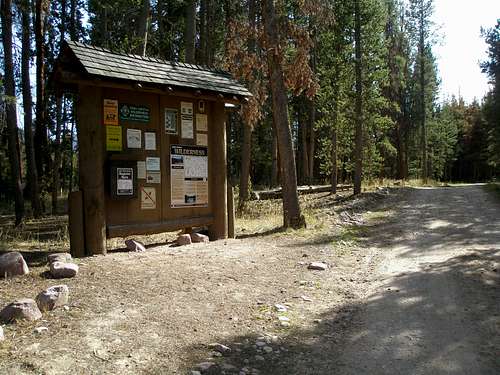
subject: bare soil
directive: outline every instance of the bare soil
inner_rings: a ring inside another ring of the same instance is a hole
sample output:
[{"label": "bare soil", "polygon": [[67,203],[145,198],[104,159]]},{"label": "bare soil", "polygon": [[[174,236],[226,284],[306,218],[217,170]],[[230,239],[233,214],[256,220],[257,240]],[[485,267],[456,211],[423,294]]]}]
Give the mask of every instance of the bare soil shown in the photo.
[{"label": "bare soil", "polygon": [[[500,206],[478,186],[445,189],[394,189],[389,192],[369,193],[355,199],[319,194],[302,198],[309,224],[308,230],[282,232],[276,229],[277,206],[254,207],[253,216],[238,220],[239,239],[177,247],[167,244],[149,247],[147,253],[112,252],[108,255],[77,260],[81,270],[76,278],[60,281],[47,278],[46,253],[36,253],[30,259],[31,272],[29,276],[0,281],[0,307],[20,297],[33,297],[47,286],[66,283],[71,293],[69,310],[59,309],[45,314],[41,321],[4,326],[6,340],[0,343],[0,374],[189,374],[201,361],[216,363],[207,373],[292,374],[332,374],[416,373],[409,367],[430,362],[432,350],[441,350],[441,358],[452,358],[440,373],[439,360],[418,373],[447,374],[484,373],[466,372],[458,355],[448,356],[443,349],[464,345],[463,352],[472,352],[480,370],[500,370],[493,356],[498,350],[498,268]],[[472,311],[453,316],[469,328],[463,334],[440,340],[427,340],[427,333],[438,328],[442,321],[426,323],[426,316],[438,301],[444,301],[443,314],[465,306]],[[418,339],[409,349],[414,355],[408,358],[396,356],[399,341],[390,339],[406,334]],[[432,288],[439,284],[440,277],[449,274],[445,285],[428,300],[429,289],[424,282],[429,275],[436,275]],[[324,261],[330,266],[325,272],[306,269],[310,261]],[[216,342],[229,346],[232,352],[220,356],[209,347]],[[402,280],[419,279],[409,295]],[[452,289],[456,292],[451,300],[442,299],[440,294]],[[279,316],[289,318],[290,327],[280,325]],[[413,313],[418,318],[420,331],[411,325]],[[42,325],[49,331],[38,335],[32,330]],[[276,312],[275,303],[287,306],[287,312]],[[262,340],[273,352],[255,347]],[[471,209],[477,196],[483,202],[481,207]],[[420,300],[428,310],[419,312],[415,307]],[[485,345],[475,347],[475,338],[482,338]],[[470,345],[462,343],[476,331]],[[408,367],[396,367],[401,361],[408,363]],[[433,243],[443,245],[434,253]],[[430,273],[426,266],[438,264]],[[427,259],[427,253],[442,255]]]}]

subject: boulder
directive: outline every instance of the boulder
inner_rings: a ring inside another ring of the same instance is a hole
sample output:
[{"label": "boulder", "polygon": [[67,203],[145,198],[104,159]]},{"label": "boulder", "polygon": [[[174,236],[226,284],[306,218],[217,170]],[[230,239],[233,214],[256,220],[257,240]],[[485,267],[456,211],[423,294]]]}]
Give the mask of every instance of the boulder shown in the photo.
[{"label": "boulder", "polygon": [[0,277],[10,277],[20,275],[24,275],[29,273],[29,269],[22,255],[18,252],[11,252],[0,255]]},{"label": "boulder", "polygon": [[67,285],[56,285],[49,288],[39,293],[36,300],[38,306],[41,311],[49,311],[54,309],[68,304],[69,300],[69,289]]},{"label": "boulder", "polygon": [[58,262],[70,262],[72,259],[72,257],[70,253],[54,253],[48,255],[48,263],[51,264],[57,261]]},{"label": "boulder", "polygon": [[53,278],[71,278],[75,276],[78,272],[79,268],[78,265],[71,263],[58,262],[54,262],[50,264],[50,273]]},{"label": "boulder", "polygon": [[176,242],[178,246],[188,245],[192,243],[191,238],[192,237],[188,234],[182,234],[180,235],[179,235]]},{"label": "boulder", "polygon": [[328,265],[322,262],[313,262],[309,264],[308,269],[315,270],[326,270],[328,269]]},{"label": "boulder", "polygon": [[126,245],[128,250],[136,252],[145,252],[146,250],[145,245],[142,243],[133,239],[129,239],[125,241],[125,245]]},{"label": "boulder", "polygon": [[7,323],[15,322],[17,320],[23,320],[21,319],[32,321],[40,319],[42,315],[35,301],[34,300],[25,298],[23,299],[17,300],[6,306],[0,313],[0,320],[1,320]]},{"label": "boulder", "polygon": [[208,243],[209,241],[209,237],[205,235],[198,233],[193,233],[190,235],[193,243]]}]

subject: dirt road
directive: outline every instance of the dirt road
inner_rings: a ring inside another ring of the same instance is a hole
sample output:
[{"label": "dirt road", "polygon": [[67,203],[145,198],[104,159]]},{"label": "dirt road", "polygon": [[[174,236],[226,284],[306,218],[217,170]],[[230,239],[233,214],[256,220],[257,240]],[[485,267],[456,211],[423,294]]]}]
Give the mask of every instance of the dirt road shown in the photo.
[{"label": "dirt road", "polygon": [[353,326],[343,340],[344,349],[339,361],[338,374],[500,374],[500,342],[499,335],[500,319],[499,268],[500,254],[500,206],[497,200],[481,186],[471,185],[436,189],[414,189],[394,207],[394,214],[390,220],[385,220],[370,230],[365,240],[367,246],[378,248],[385,256],[376,269],[372,285],[353,320]]}]

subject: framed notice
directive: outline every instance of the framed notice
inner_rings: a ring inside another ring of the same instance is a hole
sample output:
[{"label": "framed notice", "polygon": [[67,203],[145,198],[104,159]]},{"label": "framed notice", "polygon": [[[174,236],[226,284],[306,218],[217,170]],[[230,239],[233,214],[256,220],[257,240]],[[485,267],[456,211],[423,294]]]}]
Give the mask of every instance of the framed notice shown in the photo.
[{"label": "framed notice", "polygon": [[145,150],[156,150],[156,133],[154,132],[145,132],[144,134],[144,138]]},{"label": "framed notice", "polygon": [[188,207],[208,207],[208,148],[199,146],[175,145],[171,145],[171,152],[170,160],[171,168],[171,207],[175,208]]},{"label": "framed notice", "polygon": [[206,133],[197,133],[196,138],[196,144],[202,146],[208,146],[208,137]]},{"label": "framed notice", "polygon": [[204,132],[208,131],[208,122],[207,115],[205,114],[198,114],[200,113],[196,114],[196,130],[199,131],[204,131]]},{"label": "framed notice", "polygon": [[137,178],[140,179],[146,179],[146,162],[144,161],[137,161]]},{"label": "framed notice", "polygon": [[164,120],[165,124],[165,130],[166,134],[177,134],[178,132],[178,113],[177,109],[173,109],[167,108],[165,110],[165,116]]},{"label": "framed notice", "polygon": [[134,194],[133,172],[133,168],[116,168],[116,196],[133,196]]},{"label": "framed notice", "polygon": [[118,120],[118,100],[106,99],[104,99],[103,106],[104,111],[103,115],[104,119],[104,125],[115,125],[115,126],[119,125]]},{"label": "framed notice", "polygon": [[147,157],[146,160],[146,171],[160,171],[160,158],[158,157]]}]

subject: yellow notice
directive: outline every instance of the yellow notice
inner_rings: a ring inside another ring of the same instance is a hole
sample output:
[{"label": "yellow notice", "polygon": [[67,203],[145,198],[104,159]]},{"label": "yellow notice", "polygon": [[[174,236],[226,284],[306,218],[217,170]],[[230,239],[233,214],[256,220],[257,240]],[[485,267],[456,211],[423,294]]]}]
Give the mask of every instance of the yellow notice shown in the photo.
[{"label": "yellow notice", "polygon": [[118,118],[118,100],[104,99],[104,124],[107,125],[115,125],[115,126],[119,125]]},{"label": "yellow notice", "polygon": [[109,151],[122,151],[122,130],[120,126],[106,126],[106,150]]}]

